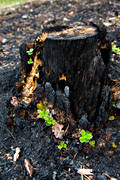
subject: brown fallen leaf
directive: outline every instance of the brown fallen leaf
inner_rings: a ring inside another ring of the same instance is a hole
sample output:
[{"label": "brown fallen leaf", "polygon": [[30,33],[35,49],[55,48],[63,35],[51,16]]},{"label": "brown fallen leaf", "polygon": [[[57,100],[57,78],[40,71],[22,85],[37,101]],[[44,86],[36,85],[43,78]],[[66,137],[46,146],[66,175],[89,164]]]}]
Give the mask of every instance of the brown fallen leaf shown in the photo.
[{"label": "brown fallen leaf", "polygon": [[19,102],[16,96],[13,96],[11,101],[10,101],[13,106],[18,106],[19,104]]},{"label": "brown fallen leaf", "polygon": [[31,162],[27,159],[24,159],[24,164],[26,169],[30,176],[31,177],[32,177],[34,170],[34,169],[30,163]]},{"label": "brown fallen leaf", "polygon": [[56,123],[54,123],[56,124],[52,126],[52,131],[54,134],[56,138],[60,138],[61,139],[62,138],[64,134],[64,130],[62,130],[63,126],[62,124]]},{"label": "brown fallen leaf", "polygon": [[20,149],[19,147],[16,147],[16,151],[14,155],[13,161],[16,162],[19,157]]}]

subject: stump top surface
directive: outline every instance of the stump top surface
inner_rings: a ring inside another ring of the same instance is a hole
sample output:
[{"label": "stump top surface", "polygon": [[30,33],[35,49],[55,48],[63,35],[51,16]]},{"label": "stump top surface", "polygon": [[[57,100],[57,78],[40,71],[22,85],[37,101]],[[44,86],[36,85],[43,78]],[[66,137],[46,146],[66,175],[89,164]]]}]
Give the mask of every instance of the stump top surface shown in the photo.
[{"label": "stump top surface", "polygon": [[48,33],[48,34],[47,38],[51,39],[60,40],[67,39],[65,40],[70,39],[81,39],[93,36],[97,34],[96,29],[95,27],[89,26],[73,26],[75,27],[70,27],[66,29],[62,29],[61,31],[55,31]]}]

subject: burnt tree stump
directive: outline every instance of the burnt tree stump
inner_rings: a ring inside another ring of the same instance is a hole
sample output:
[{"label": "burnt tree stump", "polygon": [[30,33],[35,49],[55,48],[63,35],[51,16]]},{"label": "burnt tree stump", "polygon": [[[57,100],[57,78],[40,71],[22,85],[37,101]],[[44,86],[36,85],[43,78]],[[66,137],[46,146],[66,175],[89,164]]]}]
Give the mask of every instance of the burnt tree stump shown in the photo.
[{"label": "burnt tree stump", "polygon": [[100,98],[102,89],[104,82],[106,67],[108,63],[110,57],[110,53],[111,49],[109,41],[107,38],[107,33],[105,29],[100,28],[96,26],[73,26],[75,27],[64,28],[60,28],[56,29],[56,27],[51,30],[48,30],[47,37],[44,43],[42,50],[42,55],[41,53],[43,63],[44,71],[46,75],[45,81],[49,81],[53,87],[61,89],[62,92],[66,85],[69,86],[70,93],[69,98],[71,106],[71,111],[78,119],[82,117],[82,115],[87,114],[90,121],[94,120],[97,114],[98,109],[100,104]]}]

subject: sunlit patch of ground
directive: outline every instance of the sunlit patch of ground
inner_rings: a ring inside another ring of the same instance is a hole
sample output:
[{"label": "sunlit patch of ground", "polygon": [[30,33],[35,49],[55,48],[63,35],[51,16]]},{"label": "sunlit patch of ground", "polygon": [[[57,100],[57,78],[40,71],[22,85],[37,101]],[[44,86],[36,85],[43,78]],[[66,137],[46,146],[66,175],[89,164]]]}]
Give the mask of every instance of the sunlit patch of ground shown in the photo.
[{"label": "sunlit patch of ground", "polygon": [[17,5],[27,2],[29,0],[0,0],[0,9],[3,8],[13,5]]}]

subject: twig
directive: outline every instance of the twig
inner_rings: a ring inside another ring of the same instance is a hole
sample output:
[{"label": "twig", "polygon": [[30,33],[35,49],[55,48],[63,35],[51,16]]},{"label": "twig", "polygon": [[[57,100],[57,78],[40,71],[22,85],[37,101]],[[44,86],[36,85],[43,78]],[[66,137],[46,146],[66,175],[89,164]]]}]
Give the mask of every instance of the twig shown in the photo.
[{"label": "twig", "polygon": [[16,139],[15,138],[8,128],[6,126],[6,129],[11,136],[14,140],[16,143]]}]

